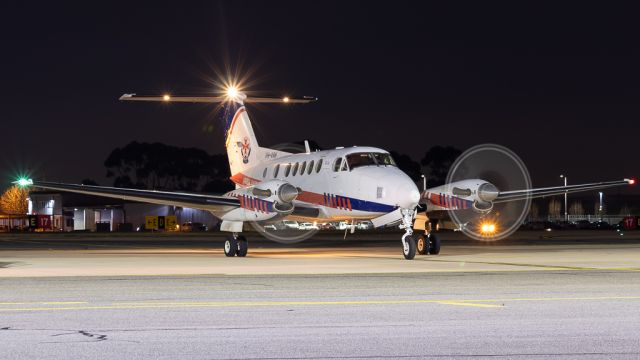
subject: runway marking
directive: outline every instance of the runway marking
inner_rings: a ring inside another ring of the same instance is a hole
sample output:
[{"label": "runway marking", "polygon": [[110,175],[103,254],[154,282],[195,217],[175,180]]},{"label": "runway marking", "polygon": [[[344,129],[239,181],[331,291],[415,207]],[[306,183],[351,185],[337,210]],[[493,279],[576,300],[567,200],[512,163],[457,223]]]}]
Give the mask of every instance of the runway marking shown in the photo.
[{"label": "runway marking", "polygon": [[440,301],[439,304],[449,305],[464,306],[474,307],[489,308],[497,308],[504,307],[504,305],[484,304],[480,304],[468,302],[452,301]]},{"label": "runway marking", "polygon": [[67,305],[82,304],[86,304],[89,302],[73,301],[53,301],[51,302],[0,302],[0,305],[21,305],[32,304],[51,305]]},{"label": "runway marking", "polygon": [[[393,305],[416,304],[435,304],[489,308],[499,308],[504,307],[504,303],[510,302],[535,301],[587,301],[610,300],[640,300],[640,296],[607,296],[603,297],[565,297],[543,298],[517,298],[495,299],[444,299],[392,300],[364,300],[342,301],[272,301],[250,302],[157,302],[114,303],[105,305],[76,306],[58,307],[33,307],[11,308],[0,308],[0,312],[33,311],[58,311],[81,310],[126,309],[182,308],[201,308],[214,307],[218,308],[241,307],[262,307],[291,306],[319,306],[324,305],[328,306],[343,305]],[[58,302],[58,304],[67,304],[71,302]],[[486,304],[488,303],[502,303],[500,304]],[[52,304],[57,302],[48,302]]]},{"label": "runway marking", "polygon": [[[585,267],[576,266],[554,265],[519,263],[500,262],[480,261],[452,260],[432,259],[428,259],[424,261],[432,262],[461,263],[463,267],[465,263],[473,264],[492,265],[498,265],[522,267],[529,267],[542,268],[550,270],[564,270],[587,271],[592,271],[596,270],[605,271],[623,271],[640,272],[640,268],[607,268]],[[510,271],[508,270],[499,270],[502,271]]]}]

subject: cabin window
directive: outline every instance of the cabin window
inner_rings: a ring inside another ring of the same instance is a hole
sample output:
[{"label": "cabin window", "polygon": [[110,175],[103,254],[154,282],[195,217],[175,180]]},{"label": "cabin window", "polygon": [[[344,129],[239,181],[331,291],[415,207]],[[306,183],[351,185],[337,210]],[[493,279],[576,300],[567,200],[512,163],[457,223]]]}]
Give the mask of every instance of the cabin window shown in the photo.
[{"label": "cabin window", "polygon": [[291,168],[291,164],[286,164],[284,169],[284,173],[285,177],[288,177],[290,173]]},{"label": "cabin window", "polygon": [[316,166],[316,173],[319,173],[322,167],[323,161],[322,157],[318,162]]},{"label": "cabin window", "polygon": [[277,164],[274,168],[273,177],[276,178],[277,178],[279,172],[280,164]]},{"label": "cabin window", "polygon": [[300,170],[299,174],[302,175],[304,174],[306,168],[307,162],[305,161],[301,164],[300,169]]},{"label": "cabin window", "polygon": [[333,168],[334,172],[335,172],[339,171],[342,164],[342,158],[337,158],[334,163],[334,167]]},{"label": "cabin window", "polygon": [[267,173],[267,169],[265,166],[263,173],[263,178],[266,178]]},{"label": "cabin window", "polygon": [[311,160],[310,164],[309,162],[309,165],[307,173],[309,176],[312,172],[314,167],[314,160]]},{"label": "cabin window", "polygon": [[293,172],[292,176],[295,176],[297,173],[299,167],[299,163],[296,162],[293,166]]}]

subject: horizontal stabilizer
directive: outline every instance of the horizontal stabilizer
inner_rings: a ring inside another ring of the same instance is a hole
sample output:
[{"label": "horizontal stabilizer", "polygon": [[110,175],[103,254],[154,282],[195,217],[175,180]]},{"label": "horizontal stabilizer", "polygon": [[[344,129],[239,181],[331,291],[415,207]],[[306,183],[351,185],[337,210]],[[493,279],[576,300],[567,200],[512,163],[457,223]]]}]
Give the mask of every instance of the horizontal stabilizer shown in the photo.
[{"label": "horizontal stabilizer", "polygon": [[160,102],[205,103],[222,103],[232,101],[236,101],[244,103],[282,103],[286,104],[291,103],[308,103],[317,101],[317,98],[308,96],[300,97],[254,97],[241,94],[234,97],[228,96],[215,96],[211,95],[191,96],[175,96],[167,94],[163,95],[148,95],[124,94],[118,99],[122,101],[137,101]]}]

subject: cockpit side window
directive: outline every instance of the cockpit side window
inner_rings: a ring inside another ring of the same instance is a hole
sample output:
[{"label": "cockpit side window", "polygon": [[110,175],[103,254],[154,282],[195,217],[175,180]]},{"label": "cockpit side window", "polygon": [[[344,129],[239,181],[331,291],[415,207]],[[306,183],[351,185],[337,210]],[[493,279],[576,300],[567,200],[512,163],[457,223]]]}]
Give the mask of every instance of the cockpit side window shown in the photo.
[{"label": "cockpit side window", "polygon": [[373,153],[373,157],[375,158],[377,165],[382,166],[396,166],[396,164],[390,154],[386,153]]}]

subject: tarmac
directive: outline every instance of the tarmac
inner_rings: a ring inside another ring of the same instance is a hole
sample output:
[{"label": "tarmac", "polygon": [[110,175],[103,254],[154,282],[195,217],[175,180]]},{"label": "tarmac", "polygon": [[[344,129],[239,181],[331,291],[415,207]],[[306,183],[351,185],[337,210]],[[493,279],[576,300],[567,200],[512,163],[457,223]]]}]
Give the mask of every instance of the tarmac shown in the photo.
[{"label": "tarmac", "polygon": [[415,359],[421,358],[590,359],[640,359],[640,232],[621,235],[613,231],[558,232],[522,232],[502,242],[484,243],[465,239],[458,233],[442,233],[442,254],[416,257],[415,261],[404,261],[396,233],[363,233],[351,235],[321,233],[307,242],[284,245],[253,239],[247,258],[225,258],[222,252],[222,237],[217,234],[123,234],[0,234],[0,339],[4,359],[114,358],[195,359]]}]

